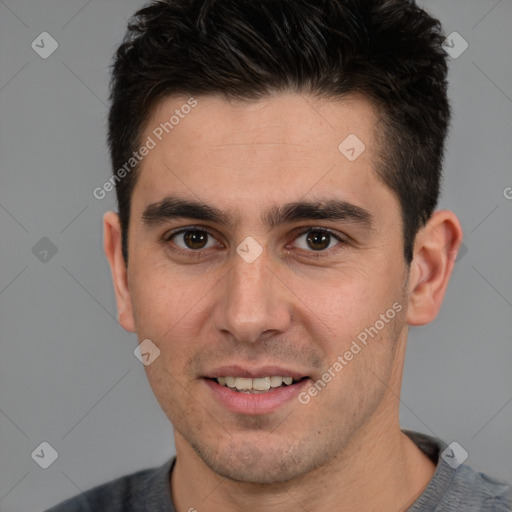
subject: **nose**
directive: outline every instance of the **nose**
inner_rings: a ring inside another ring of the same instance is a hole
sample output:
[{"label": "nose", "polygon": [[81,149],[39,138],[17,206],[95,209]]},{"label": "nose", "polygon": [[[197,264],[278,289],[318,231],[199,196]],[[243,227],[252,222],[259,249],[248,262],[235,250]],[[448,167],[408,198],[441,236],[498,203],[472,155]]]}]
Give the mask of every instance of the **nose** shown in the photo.
[{"label": "nose", "polygon": [[285,331],[290,327],[292,302],[286,287],[277,276],[277,267],[273,269],[265,250],[256,260],[249,263],[237,254],[234,255],[232,268],[228,273],[219,292],[219,298],[213,313],[213,324],[218,331],[225,335],[232,335],[236,341],[246,343],[255,343],[263,336],[275,335]]}]

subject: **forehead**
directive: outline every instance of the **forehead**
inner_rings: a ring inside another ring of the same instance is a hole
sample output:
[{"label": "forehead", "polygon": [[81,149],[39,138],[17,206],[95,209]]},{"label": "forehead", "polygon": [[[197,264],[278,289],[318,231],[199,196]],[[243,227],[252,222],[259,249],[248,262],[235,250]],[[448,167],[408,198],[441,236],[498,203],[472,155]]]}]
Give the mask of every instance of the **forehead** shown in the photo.
[{"label": "forehead", "polygon": [[[205,147],[222,146],[228,144],[263,144],[272,145],[292,142],[305,149],[332,147],[343,133],[352,133],[367,138],[372,133],[366,133],[377,121],[377,110],[362,96],[348,96],[342,99],[333,99],[319,98],[297,93],[283,93],[253,101],[226,99],[218,95],[211,95],[196,97],[192,100],[185,96],[165,98],[157,104],[146,127],[145,133],[149,134],[172,117],[172,128],[167,143],[171,145],[193,147]],[[190,108],[186,106],[192,102],[196,105]],[[324,137],[329,131],[332,137]]]},{"label": "forehead", "polygon": [[164,98],[155,108],[144,130],[142,141],[151,140],[153,147],[140,163],[140,175],[134,192],[133,203],[139,203],[140,208],[149,202],[155,202],[168,195],[200,199],[221,208],[242,204],[252,206],[296,201],[305,196],[321,198],[338,193],[339,198],[361,206],[390,192],[376,176],[375,169],[378,156],[374,133],[379,118],[373,106],[362,97],[353,96],[340,100],[330,100],[290,93],[251,102],[228,100],[219,96],[201,96],[192,98],[185,96]]}]

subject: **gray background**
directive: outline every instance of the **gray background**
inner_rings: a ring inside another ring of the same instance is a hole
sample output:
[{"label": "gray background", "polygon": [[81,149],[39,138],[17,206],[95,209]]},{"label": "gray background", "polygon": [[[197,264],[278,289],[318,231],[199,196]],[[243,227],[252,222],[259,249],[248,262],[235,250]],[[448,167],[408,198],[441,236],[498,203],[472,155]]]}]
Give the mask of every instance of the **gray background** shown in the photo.
[{"label": "gray background", "polygon": [[[135,335],[125,333],[116,322],[115,302],[109,270],[102,249],[101,219],[104,212],[115,207],[113,192],[101,202],[91,195],[94,188],[103,184],[110,172],[105,141],[109,64],[131,14],[143,3],[137,0],[0,0],[0,355],[0,511],[5,512],[38,512],[61,500],[114,477],[163,462],[173,453],[172,429],[151,392],[141,365],[132,353],[137,343]],[[462,221],[467,252],[458,260],[441,314],[431,325],[411,330],[402,397],[401,425],[460,443],[469,453],[468,464],[496,476],[512,481],[512,235],[512,202],[504,193],[512,184],[512,30],[512,2],[508,0],[436,0],[421,3],[443,21],[447,35],[456,30],[470,46],[458,59],[451,59],[450,82],[454,119],[449,141],[442,206],[452,208]],[[48,441],[60,455],[50,469],[41,469],[30,456],[42,441]],[[48,59],[42,59],[30,46],[42,31],[50,32],[60,46]],[[42,262],[31,249],[45,236],[58,248],[56,254]]]}]

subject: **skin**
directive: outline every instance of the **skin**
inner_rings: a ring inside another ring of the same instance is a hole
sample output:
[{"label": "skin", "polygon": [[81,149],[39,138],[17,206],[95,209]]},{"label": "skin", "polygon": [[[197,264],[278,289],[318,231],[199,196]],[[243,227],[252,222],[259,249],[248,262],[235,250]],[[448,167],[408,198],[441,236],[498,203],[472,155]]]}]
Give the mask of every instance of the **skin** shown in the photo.
[{"label": "skin", "polygon": [[[360,96],[333,101],[290,93],[252,102],[229,101],[217,96],[199,96],[196,108],[142,160],[140,175],[133,192],[129,233],[129,265],[122,258],[119,219],[113,211],[104,216],[105,250],[112,269],[121,326],[158,346],[162,354],[145,370],[153,392],[174,427],[177,461],[170,483],[176,510],[221,511],[268,510],[404,511],[426,487],[435,469],[431,461],[399,430],[399,398],[408,326],[429,323],[438,313],[463,234],[454,213],[438,210],[416,236],[413,261],[409,268],[403,257],[402,225],[398,200],[376,175],[378,115],[370,103]],[[234,364],[246,367],[277,365],[296,370],[316,381],[351,345],[356,336],[378,320],[396,302],[403,308],[307,405],[293,399],[271,413],[260,415],[235,414],[220,406],[201,377],[216,366]],[[270,208],[298,201],[320,201],[341,199],[370,213],[372,227],[350,220],[301,220],[268,227],[263,216]],[[141,219],[145,208],[169,196],[204,202],[224,212],[231,225],[187,218],[171,219],[149,225]],[[213,235],[205,249],[189,249],[183,236],[165,239],[174,229],[199,226]],[[142,140],[188,99],[181,96],[163,99],[151,116]],[[350,133],[365,143],[366,150],[352,163],[337,148]],[[330,239],[323,250],[312,250],[307,233],[319,227],[327,228],[344,240]],[[235,249],[249,235],[264,249],[255,261],[247,264]]]}]

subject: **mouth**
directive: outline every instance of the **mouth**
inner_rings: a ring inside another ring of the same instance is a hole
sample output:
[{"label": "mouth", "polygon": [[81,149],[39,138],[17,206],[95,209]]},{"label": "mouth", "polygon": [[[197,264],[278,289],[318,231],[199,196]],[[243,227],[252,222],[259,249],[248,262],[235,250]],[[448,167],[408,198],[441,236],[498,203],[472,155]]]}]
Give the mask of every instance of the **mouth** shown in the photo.
[{"label": "mouth", "polygon": [[208,379],[211,380],[222,386],[239,393],[254,394],[260,394],[270,392],[279,388],[291,386],[300,382],[309,377],[296,378],[289,376],[268,376],[252,378],[248,377],[230,376],[210,378]]},{"label": "mouth", "polygon": [[303,373],[276,366],[269,366],[251,370],[235,365],[218,368],[202,379],[209,389],[212,397],[216,403],[226,410],[236,414],[251,415],[271,414],[287,404],[299,403],[294,399],[311,382],[311,378]]}]

